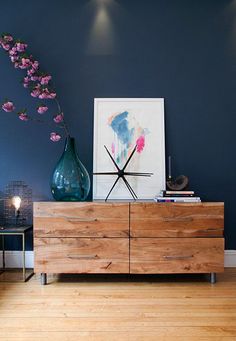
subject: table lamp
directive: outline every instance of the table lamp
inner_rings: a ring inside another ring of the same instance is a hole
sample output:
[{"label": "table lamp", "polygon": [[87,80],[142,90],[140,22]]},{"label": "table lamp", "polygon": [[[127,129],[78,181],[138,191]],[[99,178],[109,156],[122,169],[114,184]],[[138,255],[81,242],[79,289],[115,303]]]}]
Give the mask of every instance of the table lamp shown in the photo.
[{"label": "table lamp", "polygon": [[12,199],[12,205],[14,206],[15,210],[15,215],[16,225],[18,224],[18,220],[20,215],[20,210],[21,202],[22,200],[20,196],[13,196]]}]

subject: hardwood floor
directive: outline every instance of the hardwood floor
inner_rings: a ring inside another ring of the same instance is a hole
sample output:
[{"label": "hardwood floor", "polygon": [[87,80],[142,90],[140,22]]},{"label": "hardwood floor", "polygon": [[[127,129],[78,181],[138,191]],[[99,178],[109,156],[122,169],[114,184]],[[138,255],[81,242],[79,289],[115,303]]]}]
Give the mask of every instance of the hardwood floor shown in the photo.
[{"label": "hardwood floor", "polygon": [[151,276],[122,276],[100,275],[48,276],[49,283],[46,287],[39,284],[39,278],[35,276],[27,283],[20,283],[0,282],[0,340],[23,340],[84,341],[82,340],[97,341],[128,340],[133,341],[163,340],[167,341],[236,340],[236,268],[232,269],[226,269],[224,274],[219,274],[217,283],[213,286],[207,281],[204,275]]}]

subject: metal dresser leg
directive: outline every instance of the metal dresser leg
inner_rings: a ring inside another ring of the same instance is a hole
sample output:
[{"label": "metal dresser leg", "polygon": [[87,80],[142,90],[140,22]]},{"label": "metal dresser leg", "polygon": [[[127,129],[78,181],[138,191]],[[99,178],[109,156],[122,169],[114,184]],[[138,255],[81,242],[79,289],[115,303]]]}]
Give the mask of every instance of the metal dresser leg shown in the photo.
[{"label": "metal dresser leg", "polygon": [[45,273],[41,273],[41,285],[46,285],[47,283],[47,274]]},{"label": "metal dresser leg", "polygon": [[211,284],[215,284],[216,282],[216,273],[212,273],[214,272],[210,273],[210,282]]}]

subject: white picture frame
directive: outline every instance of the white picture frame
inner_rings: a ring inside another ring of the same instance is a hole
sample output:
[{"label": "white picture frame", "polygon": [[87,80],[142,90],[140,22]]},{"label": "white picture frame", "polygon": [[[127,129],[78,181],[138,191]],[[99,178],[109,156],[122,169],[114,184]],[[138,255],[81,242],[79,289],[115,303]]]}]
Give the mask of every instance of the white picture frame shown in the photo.
[{"label": "white picture frame", "polygon": [[[152,177],[132,176],[127,176],[126,178],[137,195],[140,200],[153,199],[161,190],[165,190],[166,183],[165,168],[165,135],[164,112],[164,98],[94,98],[94,136],[93,159],[93,173],[104,172],[114,172],[116,169],[110,157],[104,147],[105,145],[121,168],[125,163],[136,144],[140,147],[137,148],[127,168],[127,171],[153,173]],[[93,200],[105,199],[117,177],[116,175],[93,175]],[[120,179],[109,196],[109,200],[114,200],[133,199],[122,179]]]}]

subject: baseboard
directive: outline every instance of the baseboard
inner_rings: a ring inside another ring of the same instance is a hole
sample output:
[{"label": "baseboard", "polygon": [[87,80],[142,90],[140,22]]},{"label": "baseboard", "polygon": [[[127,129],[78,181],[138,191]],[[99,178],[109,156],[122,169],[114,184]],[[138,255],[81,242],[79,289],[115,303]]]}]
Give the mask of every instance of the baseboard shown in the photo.
[{"label": "baseboard", "polygon": [[[8,268],[21,268],[23,263],[22,254],[22,252],[20,251],[5,251],[5,266]],[[34,266],[34,252],[32,251],[26,251],[26,268],[33,268]],[[2,266],[2,251],[0,251],[0,269]]]},{"label": "baseboard", "polygon": [[236,250],[225,250],[225,267],[236,267]]},{"label": "baseboard", "polygon": [[[6,267],[11,268],[21,268],[22,266],[22,252],[20,251],[6,251],[5,254]],[[236,267],[236,250],[225,250],[225,267]],[[29,268],[33,268],[34,266],[34,252],[32,251],[26,251],[26,267]],[[2,266],[2,251],[0,251],[0,269]]]}]

